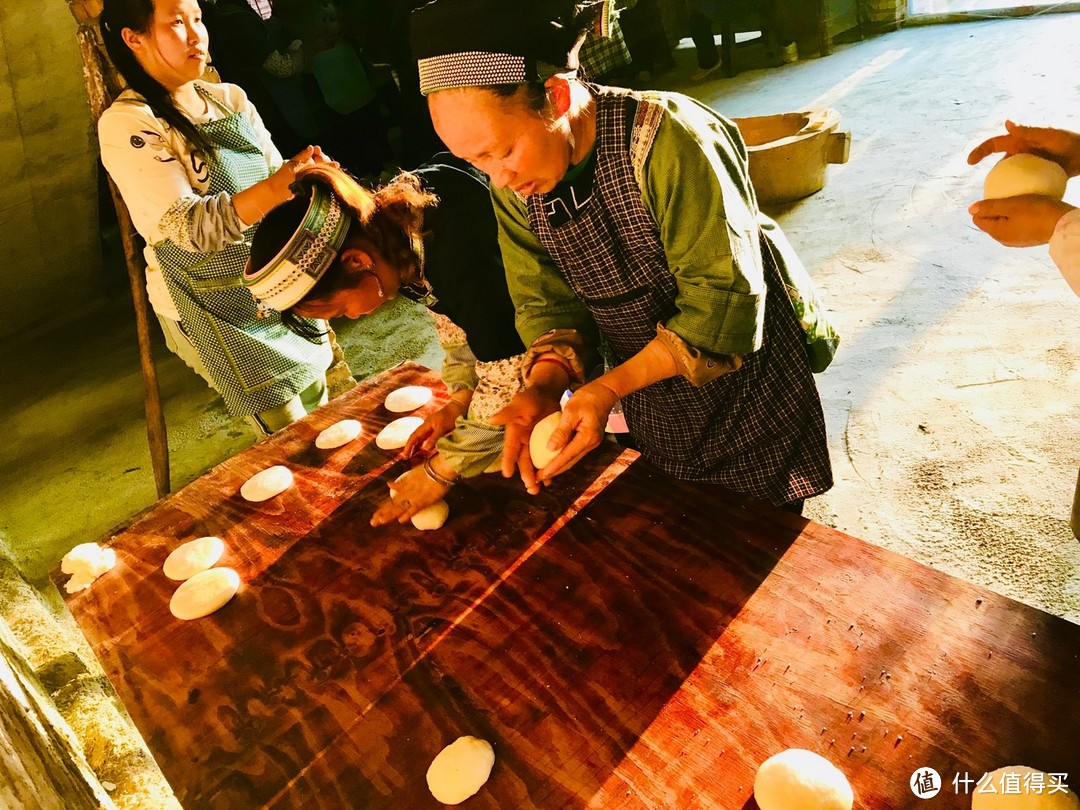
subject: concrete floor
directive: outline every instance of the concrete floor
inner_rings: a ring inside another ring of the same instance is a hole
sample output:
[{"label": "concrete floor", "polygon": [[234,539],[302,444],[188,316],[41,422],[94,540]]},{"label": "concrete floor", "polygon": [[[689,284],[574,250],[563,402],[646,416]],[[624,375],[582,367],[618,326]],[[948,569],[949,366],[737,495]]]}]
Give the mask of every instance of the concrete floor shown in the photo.
[{"label": "concrete floor", "polygon": [[[972,227],[965,207],[979,197],[985,168],[969,168],[964,159],[971,146],[1000,129],[1004,117],[1080,129],[1071,67],[1080,62],[1080,14],[1058,15],[907,29],[839,48],[833,55],[778,68],[761,68],[687,88],[692,54],[680,49],[677,69],[660,84],[693,93],[729,116],[749,116],[827,105],[839,110],[854,139],[849,164],[831,168],[825,190],[776,213],[826,295],[845,340],[836,362],[819,380],[829,426],[837,487],[808,506],[809,516],[933,566],[1080,623],[1080,547],[1066,525],[1077,468],[1080,337],[1074,327],[1080,307],[1041,249],[1006,250]],[[99,536],[154,501],[130,306],[122,300],[85,321],[5,342],[0,371],[7,402],[0,427],[0,537],[29,576],[40,579],[70,546]],[[248,445],[254,439],[242,423],[228,419],[213,393],[163,348],[158,353],[170,435],[173,484],[177,488]],[[423,320],[396,309],[377,323],[340,329],[354,371],[370,371],[408,356],[439,362]]]}]

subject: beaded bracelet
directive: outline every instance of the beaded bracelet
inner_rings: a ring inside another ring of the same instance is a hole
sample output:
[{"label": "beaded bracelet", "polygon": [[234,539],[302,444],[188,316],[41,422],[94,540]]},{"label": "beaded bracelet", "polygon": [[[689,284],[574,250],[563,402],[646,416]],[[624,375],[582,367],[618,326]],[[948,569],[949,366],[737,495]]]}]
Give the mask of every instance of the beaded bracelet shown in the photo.
[{"label": "beaded bracelet", "polygon": [[450,479],[440,474],[433,469],[430,456],[423,461],[423,468],[426,475],[434,482],[446,487],[451,487],[456,483],[456,479]]}]

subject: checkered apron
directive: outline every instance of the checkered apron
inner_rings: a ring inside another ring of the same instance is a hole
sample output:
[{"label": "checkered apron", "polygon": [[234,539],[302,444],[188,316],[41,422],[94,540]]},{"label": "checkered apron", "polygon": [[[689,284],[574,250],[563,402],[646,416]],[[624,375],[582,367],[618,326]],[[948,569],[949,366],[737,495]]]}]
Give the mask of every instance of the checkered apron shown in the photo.
[{"label": "checkered apron", "polygon": [[[258,413],[284,404],[324,375],[331,360],[331,350],[325,340],[320,344],[311,343],[284,327],[277,312],[259,319],[253,297],[241,282],[255,228],[246,231],[242,242],[230,244],[217,251],[206,253],[186,251],[168,239],[153,246],[167,289],[180,314],[182,328],[195,347],[231,414],[239,416]],[[269,171],[249,121],[241,113],[230,111],[208,92],[197,86],[200,93],[226,115],[200,126],[216,149],[216,162],[210,166],[208,194],[239,192],[268,177]]]},{"label": "checkered apron", "polygon": [[[644,456],[676,478],[720,483],[733,490],[781,505],[824,492],[833,484],[822,409],[806,356],[804,335],[769,253],[761,255],[767,284],[763,348],[745,357],[742,368],[697,388],[679,375],[627,395],[622,402],[630,431]],[[543,195],[528,198],[529,223],[597,324],[612,362],[618,365],[640,351],[656,336],[656,325],[675,315],[677,286],[667,261],[657,225],[642,202],[629,151],[625,117],[639,102],[635,96],[607,88],[597,88],[597,153],[592,195],[573,220],[553,230],[543,209]],[[732,200],[728,206],[753,204],[748,200]]]}]

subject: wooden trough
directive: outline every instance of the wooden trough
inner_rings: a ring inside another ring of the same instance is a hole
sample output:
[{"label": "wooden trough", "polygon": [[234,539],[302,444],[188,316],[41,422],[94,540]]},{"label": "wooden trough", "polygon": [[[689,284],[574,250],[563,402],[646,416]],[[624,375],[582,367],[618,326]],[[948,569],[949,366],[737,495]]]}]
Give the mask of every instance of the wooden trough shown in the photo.
[{"label": "wooden trough", "polygon": [[847,163],[851,132],[837,131],[841,117],[835,109],[816,108],[810,110],[765,116],[734,119],[748,147],[750,175],[760,204],[774,204],[794,201],[813,194],[824,186],[826,165]]}]

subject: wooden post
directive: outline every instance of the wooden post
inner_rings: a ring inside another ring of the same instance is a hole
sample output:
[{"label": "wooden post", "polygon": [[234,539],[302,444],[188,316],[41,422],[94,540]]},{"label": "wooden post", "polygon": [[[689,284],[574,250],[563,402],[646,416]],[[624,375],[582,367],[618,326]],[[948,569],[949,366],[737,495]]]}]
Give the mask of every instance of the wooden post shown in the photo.
[{"label": "wooden post", "polygon": [[[156,370],[153,360],[151,338],[151,310],[145,286],[144,264],[137,247],[136,233],[127,208],[110,177],[109,188],[117,214],[134,307],[141,372],[144,388],[144,406],[152,465],[158,498],[170,492],[169,452],[164,414]],[[106,55],[97,24],[102,8],[101,0],[68,0],[69,9],[79,24],[77,38],[84,65],[84,77],[92,118],[95,123],[122,88],[122,81]]]}]

